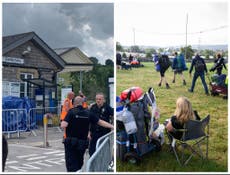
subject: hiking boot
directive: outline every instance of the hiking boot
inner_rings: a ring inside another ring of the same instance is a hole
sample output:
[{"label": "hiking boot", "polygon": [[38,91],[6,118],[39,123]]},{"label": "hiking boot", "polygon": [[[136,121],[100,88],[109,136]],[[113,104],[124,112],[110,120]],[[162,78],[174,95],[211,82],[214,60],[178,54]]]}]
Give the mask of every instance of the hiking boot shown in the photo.
[{"label": "hiking boot", "polygon": [[158,86],[161,87],[161,83],[159,83]]},{"label": "hiking boot", "polygon": [[166,83],[166,88],[169,89],[170,87],[168,83]]},{"label": "hiking boot", "polygon": [[186,85],[186,81],[184,79],[183,81],[183,85]]},{"label": "hiking boot", "polygon": [[193,92],[191,89],[188,89],[188,92],[194,93]]},{"label": "hiking boot", "polygon": [[173,80],[172,83],[175,83],[175,80]]}]

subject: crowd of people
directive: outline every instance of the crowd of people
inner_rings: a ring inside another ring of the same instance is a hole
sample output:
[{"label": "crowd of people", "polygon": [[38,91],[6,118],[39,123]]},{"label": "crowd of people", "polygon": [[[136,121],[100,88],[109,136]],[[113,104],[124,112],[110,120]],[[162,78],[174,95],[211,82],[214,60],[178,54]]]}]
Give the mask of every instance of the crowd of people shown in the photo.
[{"label": "crowd of people", "polygon": [[[161,87],[163,82],[168,90],[170,87],[165,74],[167,70],[171,67],[173,71],[173,78],[172,83],[176,83],[176,74],[180,75],[182,82],[184,86],[187,85],[184,74],[183,72],[188,70],[185,59],[183,54],[181,53],[174,52],[173,56],[172,64],[167,53],[155,54],[153,58],[153,63],[154,61],[156,72],[157,70],[160,74],[160,80],[158,84],[159,87]],[[190,78],[192,75],[193,69],[194,71],[191,87],[187,90],[190,92],[194,92],[195,85],[198,78],[200,77],[201,80],[204,88],[205,94],[209,95],[207,84],[205,80],[205,74],[208,74],[208,72],[206,64],[203,58],[197,53],[196,52],[194,59],[192,60],[189,72]],[[208,71],[216,71],[216,74],[220,76],[222,73],[223,68],[227,69],[226,65],[225,64],[224,59],[221,54],[222,53],[217,53],[216,58],[214,61],[214,66]],[[117,69],[122,69],[122,57],[120,53],[117,53],[116,58]],[[134,59],[134,57],[130,54],[128,60],[130,64]]]},{"label": "crowd of people", "polygon": [[[173,78],[172,83],[176,83],[176,74],[180,75],[184,86],[185,85],[187,84],[184,75],[184,71],[188,70],[184,57],[182,53],[179,54],[176,52],[173,54],[174,56],[172,63],[170,63],[170,61],[167,54],[163,53],[159,55],[157,54],[153,57],[153,61],[155,65],[155,69],[160,73],[160,81],[158,84],[159,88],[161,86],[163,81],[164,81],[167,89],[170,88],[169,84],[166,80],[165,72],[167,71],[171,64],[171,65],[173,72]],[[205,62],[203,58],[197,53],[196,52],[194,59],[192,59],[191,65],[189,71],[190,78],[192,75],[193,69],[194,71],[191,87],[187,90],[192,93],[193,93],[197,79],[200,77],[201,81],[203,85],[204,89],[206,95],[209,95],[208,87],[206,82],[205,79],[205,74],[207,74],[208,76],[208,70]],[[214,65],[209,71],[216,71],[216,74],[220,76],[222,73],[223,68],[227,69],[226,65],[225,64],[224,59],[220,53],[218,53],[215,60],[214,61]]]},{"label": "crowd of people", "polygon": [[[154,55],[153,60],[155,65],[155,69],[160,75],[160,80],[157,86],[161,87],[163,83],[167,89],[171,88],[169,84],[168,79],[166,79],[166,71],[171,67],[173,71],[173,76],[172,83],[176,83],[176,75],[180,75],[182,81],[182,85],[185,86],[189,83],[185,80],[184,71],[188,71],[190,76],[192,79],[191,85],[187,92],[194,93],[195,86],[198,78],[200,78],[206,95],[209,95],[208,87],[205,79],[205,75],[208,75],[208,72],[215,72],[216,75],[221,76],[223,68],[227,69],[223,56],[219,53],[216,54],[216,59],[214,60],[214,64],[211,69],[208,70],[207,66],[204,59],[197,52],[191,62],[190,68],[186,67],[186,62],[183,54],[181,53],[174,52],[172,62],[171,62],[169,58],[168,53],[163,53]],[[200,120],[200,118],[197,111],[193,110],[192,105],[188,98],[184,96],[180,96],[176,101],[176,108],[174,113],[171,118],[167,119],[164,124],[165,125],[166,132],[172,142],[172,137],[177,139],[181,139],[183,133],[178,131],[184,128],[184,124],[190,120]]]}]

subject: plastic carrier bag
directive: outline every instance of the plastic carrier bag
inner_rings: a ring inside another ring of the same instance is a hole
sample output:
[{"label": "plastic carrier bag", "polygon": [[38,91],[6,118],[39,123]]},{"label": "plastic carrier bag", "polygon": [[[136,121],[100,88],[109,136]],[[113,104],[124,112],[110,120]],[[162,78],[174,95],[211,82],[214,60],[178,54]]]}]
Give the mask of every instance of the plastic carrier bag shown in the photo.
[{"label": "plastic carrier bag", "polygon": [[126,134],[132,134],[137,132],[137,127],[136,122],[132,113],[133,112],[131,112],[126,108],[124,108],[124,110],[122,114],[122,120],[124,124],[126,132],[128,133]]}]

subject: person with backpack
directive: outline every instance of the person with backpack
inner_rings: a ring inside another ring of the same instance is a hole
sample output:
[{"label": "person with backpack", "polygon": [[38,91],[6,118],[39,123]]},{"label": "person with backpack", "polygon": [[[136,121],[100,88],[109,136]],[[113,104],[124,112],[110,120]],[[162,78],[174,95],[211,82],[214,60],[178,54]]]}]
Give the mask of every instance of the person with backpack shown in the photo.
[{"label": "person with backpack", "polygon": [[222,73],[223,66],[226,70],[227,70],[226,66],[224,62],[224,58],[222,57],[220,53],[218,53],[214,62],[215,63],[214,66],[210,69],[210,73],[211,71],[215,71],[216,69],[216,73],[219,75],[223,74]]},{"label": "person with backpack", "polygon": [[178,55],[177,51],[176,53],[175,51],[174,56],[175,56],[173,60],[172,68],[174,72],[173,80],[172,83],[175,83],[176,74],[182,75],[181,76],[181,77],[183,81],[183,85],[186,85],[186,83],[183,73],[184,70],[188,70],[187,69],[184,58],[183,54],[181,53]]},{"label": "person with backpack", "polygon": [[153,56],[153,60],[155,67],[155,69],[158,73],[160,70],[159,57],[157,53],[156,55]]},{"label": "person with backpack", "polygon": [[189,72],[191,78],[191,74],[193,70],[193,67],[195,67],[195,71],[193,77],[192,84],[190,89],[188,89],[189,92],[193,92],[194,90],[195,84],[198,77],[200,77],[205,91],[206,96],[207,95],[209,95],[208,89],[205,79],[205,71],[207,74],[207,68],[205,62],[203,58],[201,58],[199,54],[196,54],[195,58],[192,61],[191,66]]},{"label": "person with backpack", "polygon": [[160,82],[158,84],[159,88],[161,86],[163,79],[165,82],[166,88],[169,89],[170,87],[166,79],[165,74],[166,70],[171,66],[171,63],[167,54],[163,53],[165,54],[163,54],[159,57],[160,73]]}]

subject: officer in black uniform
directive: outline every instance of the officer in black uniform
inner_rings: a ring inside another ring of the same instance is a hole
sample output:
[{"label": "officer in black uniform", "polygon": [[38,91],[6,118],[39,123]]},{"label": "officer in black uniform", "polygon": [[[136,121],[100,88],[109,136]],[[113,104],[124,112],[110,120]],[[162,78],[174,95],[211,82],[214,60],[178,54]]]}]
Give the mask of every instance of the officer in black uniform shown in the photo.
[{"label": "officer in black uniform", "polygon": [[[113,108],[112,108],[107,104],[105,103],[104,94],[102,93],[97,93],[96,96],[96,102],[95,104],[91,106],[90,111],[96,115],[100,119],[111,123],[112,117],[113,119],[114,112]],[[89,154],[91,157],[94,152],[95,152],[97,140],[102,136],[110,132],[110,130],[102,127],[97,124],[91,124],[90,127],[90,132],[88,137],[90,141],[89,152]]]},{"label": "officer in black uniform", "polygon": [[81,169],[83,162],[85,150],[86,150],[88,146],[88,142],[87,137],[89,130],[89,123],[96,124],[108,128],[113,129],[113,125],[104,121],[99,119],[96,115],[92,114],[89,110],[83,108],[82,105],[84,99],[82,97],[78,96],[74,99],[74,108],[70,110],[67,114],[65,118],[61,123],[61,127],[66,129],[66,138],[64,139],[65,155],[66,167],[68,172],[75,172]]}]

